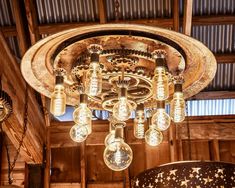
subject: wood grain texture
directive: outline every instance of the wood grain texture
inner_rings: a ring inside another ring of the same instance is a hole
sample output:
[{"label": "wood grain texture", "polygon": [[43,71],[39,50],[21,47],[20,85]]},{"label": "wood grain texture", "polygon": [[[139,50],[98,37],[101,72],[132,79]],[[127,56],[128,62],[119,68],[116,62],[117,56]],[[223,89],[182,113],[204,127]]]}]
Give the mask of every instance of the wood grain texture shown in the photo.
[{"label": "wood grain texture", "polygon": [[193,0],[184,0],[184,8],[183,23],[183,33],[189,36],[191,35],[192,21]]},{"label": "wood grain texture", "polygon": [[[0,33],[0,56],[2,57],[0,61],[2,66],[3,72],[2,80],[3,88],[10,96],[13,102],[13,113],[7,120],[3,125],[4,130],[14,145],[18,147],[22,135],[23,129],[23,122],[25,90],[25,82],[20,72],[19,64],[17,63],[10,50],[6,42],[2,33]],[[26,162],[31,163],[42,163],[42,151],[44,139],[45,128],[44,124],[43,117],[38,104],[35,97],[33,90],[29,88],[28,109],[28,122],[26,134],[20,154],[24,157]]]}]

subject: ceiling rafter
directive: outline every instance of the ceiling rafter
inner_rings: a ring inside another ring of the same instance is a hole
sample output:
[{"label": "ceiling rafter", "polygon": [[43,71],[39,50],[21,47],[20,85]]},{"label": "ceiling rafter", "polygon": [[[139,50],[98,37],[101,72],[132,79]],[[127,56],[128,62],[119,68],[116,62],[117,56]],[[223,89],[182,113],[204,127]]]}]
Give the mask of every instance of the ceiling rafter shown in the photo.
[{"label": "ceiling rafter", "polygon": [[192,12],[193,4],[193,0],[184,0],[184,8],[183,23],[183,33],[189,36],[191,35],[192,23]]}]

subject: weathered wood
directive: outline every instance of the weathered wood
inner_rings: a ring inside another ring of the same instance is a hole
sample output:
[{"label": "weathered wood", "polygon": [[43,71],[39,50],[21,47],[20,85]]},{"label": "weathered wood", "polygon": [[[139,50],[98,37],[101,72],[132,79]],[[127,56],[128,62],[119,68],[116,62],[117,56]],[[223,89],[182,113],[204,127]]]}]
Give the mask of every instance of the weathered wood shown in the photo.
[{"label": "weathered wood", "polygon": [[219,54],[215,54],[215,56],[218,64],[219,63],[235,63],[235,54],[233,53],[223,53]]},{"label": "weathered wood", "polygon": [[87,187],[86,184],[86,153],[85,149],[86,151],[86,146],[85,142],[84,142],[80,144],[80,161],[81,177],[81,188],[85,188]]},{"label": "weathered wood", "polygon": [[107,15],[106,5],[106,1],[104,0],[98,0],[98,4],[99,14],[100,23],[103,24],[105,24],[107,22],[107,18],[106,13]]},{"label": "weathered wood", "polygon": [[180,17],[179,12],[180,12],[179,9],[179,0],[173,0],[173,27],[174,31],[178,32],[179,30]]},{"label": "weathered wood", "polygon": [[50,139],[50,130],[47,126],[46,128],[46,156],[45,161],[46,159],[45,163],[44,174],[44,188],[50,188],[50,172],[51,168],[50,170],[51,164],[51,154]]},{"label": "weathered wood", "polygon": [[50,186],[52,188],[80,188],[81,187],[80,183],[51,183]]},{"label": "weathered wood", "polygon": [[26,34],[23,19],[22,14],[22,10],[20,4],[21,3],[23,3],[23,1],[16,0],[12,0],[12,6],[13,12],[15,19],[17,35],[17,39],[19,44],[19,46],[21,57],[22,57],[27,50],[29,46],[26,38]]},{"label": "weathered wood", "polygon": [[0,30],[4,35],[6,37],[18,36],[17,35],[16,26],[2,26],[1,25]]},{"label": "weathered wood", "polygon": [[[211,140],[215,139],[222,140],[235,140],[235,131],[234,126],[235,120],[235,116],[198,116],[200,117],[196,117],[190,118],[189,122],[190,132],[190,136],[192,140]],[[188,138],[187,133],[186,122],[182,122],[184,123],[179,124],[180,128],[179,131],[180,139],[186,139]]]},{"label": "weathered wood", "polygon": [[113,183],[109,182],[111,183],[94,183],[88,184],[88,188],[123,188],[123,183],[121,182],[111,182]]},{"label": "weathered wood", "polygon": [[211,156],[211,160],[216,161],[220,161],[220,156],[219,141],[216,139],[215,139],[211,141],[210,146]]},{"label": "weathered wood", "polygon": [[234,99],[235,97],[235,91],[207,91],[205,92],[200,92],[189,99],[190,100],[201,100],[216,99]]},{"label": "weathered wood", "polygon": [[35,0],[24,0],[25,2],[25,7],[26,13],[28,24],[28,26],[30,34],[31,44],[35,44],[40,38],[40,36],[38,28],[38,23],[36,7],[35,8],[36,3]]},{"label": "weathered wood", "polygon": [[171,125],[169,129],[169,144],[170,156],[171,162],[174,162],[178,160],[177,147],[176,132],[176,127],[174,126],[177,126],[173,123],[171,123]]},{"label": "weathered wood", "polygon": [[192,21],[192,14],[193,0],[184,0],[184,13],[183,17],[184,15],[183,20],[183,33],[190,36],[191,35]]},{"label": "weathered wood", "polygon": [[[15,58],[13,57],[9,48],[4,38],[2,33],[0,33],[0,45],[1,67],[3,70],[3,74],[2,78],[3,88],[10,96],[13,102],[13,113],[7,120],[4,124],[3,128],[7,135],[10,139],[16,148],[17,148],[21,139],[23,130],[23,120],[25,88],[25,82],[20,72],[19,64],[17,63]],[[36,101],[35,95],[31,89],[29,89],[28,107],[28,122],[26,134],[23,143],[20,153],[24,158],[26,162],[31,163],[42,163],[42,151],[44,139],[45,128],[41,112],[40,111],[38,103]]]}]

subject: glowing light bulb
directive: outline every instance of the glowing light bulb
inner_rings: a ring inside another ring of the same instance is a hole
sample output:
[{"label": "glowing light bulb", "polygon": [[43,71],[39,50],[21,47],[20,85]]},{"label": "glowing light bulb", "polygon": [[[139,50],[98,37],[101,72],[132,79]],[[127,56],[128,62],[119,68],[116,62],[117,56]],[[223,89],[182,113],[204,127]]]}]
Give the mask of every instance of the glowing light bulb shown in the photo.
[{"label": "glowing light bulb", "polygon": [[64,91],[63,80],[63,76],[56,76],[56,84],[54,90],[54,91],[51,96],[50,111],[54,116],[60,116],[64,114],[66,110],[66,95]]},{"label": "glowing light bulb", "polygon": [[79,125],[75,124],[75,125],[71,127],[70,131],[70,135],[71,139],[75,142],[81,143],[81,142],[85,141],[88,135],[88,131],[86,126],[84,125]]},{"label": "glowing light bulb", "polygon": [[90,64],[90,66],[89,71],[86,78],[86,93],[91,96],[96,96],[100,94],[102,90],[102,74],[99,63],[95,62],[94,62]]},{"label": "glowing light bulb", "polygon": [[124,142],[123,135],[123,124],[117,124],[115,128],[115,137],[114,142],[110,143],[105,149],[103,156],[105,164],[112,170],[116,171],[120,171],[125,169],[128,168],[132,161],[133,157],[133,153],[129,145]]},{"label": "glowing light bulb", "polygon": [[161,101],[159,104],[159,106],[156,112],[152,117],[152,124],[158,129],[161,131],[164,131],[169,128],[171,120],[169,115],[166,113],[165,108],[165,103]]},{"label": "glowing light bulb", "polygon": [[115,141],[115,134],[112,132],[111,132],[105,137],[105,141],[104,142],[106,147]]},{"label": "glowing light bulb", "polygon": [[170,115],[173,121],[177,123],[184,121],[185,117],[185,102],[184,97],[182,91],[182,85],[180,84],[175,84],[175,92],[173,96],[173,98],[171,102]]},{"label": "glowing light bulb", "polygon": [[87,126],[88,134],[91,134],[92,130],[92,123],[91,125],[92,118],[92,114],[91,110],[87,107],[87,95],[83,94],[80,94],[80,103],[79,107],[75,109],[75,111],[73,113],[73,118],[75,123],[82,126],[83,125]]},{"label": "glowing light bulb", "polygon": [[128,145],[121,139],[116,139],[113,143],[109,144],[105,149],[103,157],[104,159],[105,164],[111,169],[115,171],[121,171],[127,168],[128,168],[131,163],[133,158],[133,154],[131,149],[129,145]]},{"label": "glowing light bulb", "polygon": [[113,116],[117,119],[121,121],[125,121],[129,119],[130,117],[132,108],[130,103],[128,101],[127,96],[126,98],[127,94],[126,96],[127,89],[125,88],[120,88],[121,91],[120,92],[119,101],[114,105],[113,110]]},{"label": "glowing light bulb", "polygon": [[134,120],[134,136],[139,139],[140,139],[144,138],[145,130],[145,122],[146,120],[144,112],[144,107],[141,103],[141,105],[138,105],[137,108],[136,112],[136,116]]},{"label": "glowing light bulb", "polygon": [[165,68],[163,67],[156,67],[155,71],[155,75],[153,79],[153,90],[155,99],[160,100],[166,100],[169,96],[169,91],[168,80],[168,76],[166,75]]},{"label": "glowing light bulb", "polygon": [[159,145],[162,141],[163,140],[163,136],[162,132],[155,128],[156,127],[152,125],[146,132],[145,135],[145,140],[147,144],[151,146],[155,146]]}]

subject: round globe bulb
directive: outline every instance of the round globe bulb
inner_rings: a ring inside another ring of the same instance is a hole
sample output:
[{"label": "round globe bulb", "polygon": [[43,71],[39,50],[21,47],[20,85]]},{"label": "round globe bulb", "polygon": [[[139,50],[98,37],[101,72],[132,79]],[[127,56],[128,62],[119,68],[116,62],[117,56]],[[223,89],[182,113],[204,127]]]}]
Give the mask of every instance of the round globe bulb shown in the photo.
[{"label": "round globe bulb", "polygon": [[82,125],[86,125],[88,130],[88,133],[89,135],[92,131],[91,124],[92,118],[92,114],[91,110],[87,107],[87,104],[83,103],[81,103],[79,107],[75,109],[75,111],[73,113],[73,118],[75,123],[82,126]]},{"label": "round globe bulb", "polygon": [[131,105],[126,98],[127,97],[120,97],[118,102],[114,105],[113,110],[113,116],[120,121],[125,121],[129,119],[131,114]]},{"label": "round globe bulb", "polygon": [[114,171],[121,171],[126,169],[127,168],[128,168],[132,161],[133,157],[133,153],[129,145],[127,144],[122,140],[115,140],[115,141],[106,147],[103,156],[105,164],[109,167],[107,168],[109,168]]},{"label": "round globe bulb", "polygon": [[161,131],[164,131],[168,129],[170,125],[171,121],[170,116],[166,113],[165,109],[161,108],[159,108],[158,110],[157,108],[157,112],[152,116],[152,123],[155,127]]},{"label": "round globe bulb", "polygon": [[81,142],[85,141],[88,135],[88,131],[86,126],[82,125],[84,126],[82,126],[75,124],[70,130],[70,136],[73,141],[76,142],[80,143]]},{"label": "round globe bulb", "polygon": [[105,138],[105,141],[104,142],[106,147],[115,141],[115,133],[114,132],[110,132]]},{"label": "round globe bulb", "polygon": [[145,136],[145,141],[148,145],[152,146],[156,146],[160,144],[161,143],[163,139],[163,135],[162,132],[152,127],[151,127],[146,131]]}]

